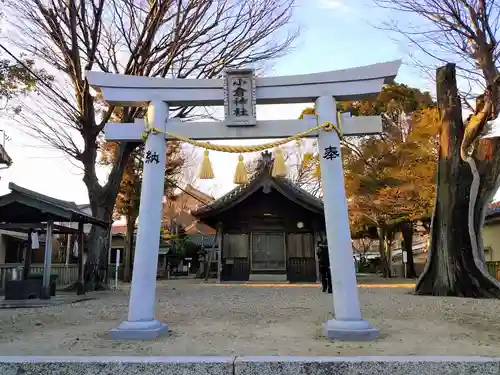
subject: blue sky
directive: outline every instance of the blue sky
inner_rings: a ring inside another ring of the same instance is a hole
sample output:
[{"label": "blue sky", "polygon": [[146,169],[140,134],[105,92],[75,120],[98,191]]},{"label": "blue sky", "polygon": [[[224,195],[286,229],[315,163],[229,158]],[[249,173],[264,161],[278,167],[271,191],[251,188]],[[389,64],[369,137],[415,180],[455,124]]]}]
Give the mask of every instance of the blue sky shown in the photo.
[{"label": "blue sky", "polygon": [[[375,6],[371,0],[301,0],[298,4],[298,10],[296,14],[296,21],[301,29],[301,35],[298,40],[294,51],[276,65],[276,71],[283,75],[290,74],[318,72],[365,65],[373,63],[397,59],[407,60],[409,51],[407,45],[397,42],[398,35],[374,27],[381,24],[389,17],[388,11]],[[432,83],[425,80],[417,69],[404,65],[400,71],[397,80],[406,84],[424,89],[432,89]]]},{"label": "blue sky", "polygon": [[[377,29],[373,26],[379,24],[389,16],[386,10],[378,9],[368,0],[299,0],[294,21],[301,29],[301,34],[290,53],[274,64],[267,75],[287,75],[334,70],[365,65],[397,59],[407,60],[409,51],[406,43],[397,43],[394,39],[396,35]],[[88,202],[87,192],[83,182],[81,171],[67,159],[22,134],[15,125],[7,121],[2,124],[12,139],[6,146],[15,163],[10,169],[0,172],[0,193],[8,192],[7,186],[9,181],[54,197],[84,203]],[[211,152],[211,158],[217,180],[200,182],[201,189],[218,196],[233,188],[232,179],[238,156]],[[267,106],[258,109],[258,119],[287,119],[296,118],[307,105],[287,105]],[[427,80],[417,69],[403,64],[396,81],[426,90],[432,90],[433,83]],[[238,144],[263,143],[258,141],[246,141]]]}]

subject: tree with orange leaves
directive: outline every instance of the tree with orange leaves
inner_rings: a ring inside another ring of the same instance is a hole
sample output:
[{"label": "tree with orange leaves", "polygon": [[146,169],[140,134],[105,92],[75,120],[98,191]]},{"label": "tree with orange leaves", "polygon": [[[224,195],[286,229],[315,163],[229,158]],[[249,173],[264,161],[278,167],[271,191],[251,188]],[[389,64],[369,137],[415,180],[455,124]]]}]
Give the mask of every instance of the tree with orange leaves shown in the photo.
[{"label": "tree with orange leaves", "polygon": [[[409,239],[405,243],[408,260],[409,275],[414,276],[411,238],[413,233],[412,221],[418,218],[430,216],[434,198],[434,180],[437,156],[437,114],[430,94],[401,84],[393,84],[385,87],[375,100],[339,103],[339,110],[350,112],[354,115],[381,115],[383,119],[383,133],[377,136],[347,137],[342,140],[342,151],[345,173],[345,177],[352,232],[358,232],[364,227],[374,227],[378,229],[381,256],[384,276],[390,277],[390,248],[395,232],[403,229],[410,232]],[[306,109],[301,116],[314,113],[314,109]],[[320,163],[316,154],[311,158],[316,164]]]},{"label": "tree with orange leaves", "polygon": [[364,225],[377,227],[379,235],[379,244],[384,276],[390,277],[391,246],[395,233],[409,231],[409,235],[405,236],[405,252],[407,252],[407,274],[411,277],[415,276],[412,253],[413,220],[430,217],[434,201],[437,154],[437,138],[439,122],[434,107],[421,110],[417,110],[405,118],[404,122],[391,122],[380,137],[370,137],[360,142],[356,153],[348,149],[345,156],[346,182],[346,189],[349,199],[349,207],[352,227],[357,229]]}]

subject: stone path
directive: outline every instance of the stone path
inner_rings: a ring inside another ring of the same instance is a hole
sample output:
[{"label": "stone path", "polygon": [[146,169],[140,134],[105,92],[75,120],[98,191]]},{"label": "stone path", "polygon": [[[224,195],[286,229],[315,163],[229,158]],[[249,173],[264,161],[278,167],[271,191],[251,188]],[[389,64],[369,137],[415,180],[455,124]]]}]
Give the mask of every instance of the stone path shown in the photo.
[{"label": "stone path", "polygon": [[126,318],[128,301],[128,288],[115,292],[107,292],[95,300],[41,308],[0,310],[0,353],[7,355],[112,355],[196,356],[217,355],[233,356],[242,355],[416,355],[497,355],[500,338],[499,301],[452,298],[410,296],[408,288],[359,288],[364,317],[380,328],[382,335],[378,341],[361,343],[329,342],[322,336],[322,324],[331,316],[332,304],[331,295],[321,293],[318,287],[262,287],[222,286],[195,281],[179,280],[158,283],[157,318],[169,324],[169,336],[150,342],[119,342],[107,340],[107,332]]}]

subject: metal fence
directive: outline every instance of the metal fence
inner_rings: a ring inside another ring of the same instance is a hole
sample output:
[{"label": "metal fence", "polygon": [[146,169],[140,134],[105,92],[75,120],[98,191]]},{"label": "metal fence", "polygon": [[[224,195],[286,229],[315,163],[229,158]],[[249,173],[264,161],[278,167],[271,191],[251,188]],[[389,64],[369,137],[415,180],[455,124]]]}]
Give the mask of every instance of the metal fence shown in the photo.
[{"label": "metal fence", "polygon": [[[52,264],[51,274],[58,274],[57,285],[68,285],[76,281],[78,277],[78,267],[74,264],[69,265],[61,264]],[[248,260],[244,259],[235,259],[235,266],[230,275],[226,275],[223,268],[223,279],[237,279],[248,280],[249,268]],[[5,281],[12,280],[15,272],[22,272],[23,264],[5,264],[0,266],[0,290],[5,289]],[[486,261],[486,267],[490,275],[500,281],[500,261]],[[43,265],[31,265],[31,273],[43,273]],[[110,280],[112,280],[114,277],[115,268],[111,265],[109,271]],[[123,276],[123,267],[120,267],[119,274],[119,279],[121,280]],[[312,278],[313,271],[311,262],[310,273]]]},{"label": "metal fence", "polygon": [[[56,282],[57,285],[68,285],[78,280],[78,269],[77,265],[53,264],[51,270],[51,274],[59,275]],[[23,264],[5,264],[0,266],[0,290],[4,290],[6,281],[12,280],[15,273],[22,274]],[[43,265],[32,265],[30,272],[33,273],[43,273]]]}]

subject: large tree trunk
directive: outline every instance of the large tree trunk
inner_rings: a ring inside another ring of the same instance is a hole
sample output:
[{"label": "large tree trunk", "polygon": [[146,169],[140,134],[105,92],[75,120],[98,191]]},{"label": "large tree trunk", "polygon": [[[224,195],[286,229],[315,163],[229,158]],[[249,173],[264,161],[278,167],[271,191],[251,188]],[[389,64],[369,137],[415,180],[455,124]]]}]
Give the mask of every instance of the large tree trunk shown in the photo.
[{"label": "large tree trunk", "polygon": [[[99,226],[93,225],[89,237],[89,241],[87,253],[87,258],[84,269],[84,274],[85,290],[90,291],[108,289],[107,270],[109,266],[108,262],[110,238],[109,239],[110,232],[109,228],[104,228]],[[112,211],[114,205],[114,201],[110,201],[106,203],[95,207],[91,203],[94,216],[102,220],[111,221]]]},{"label": "large tree trunk", "polygon": [[[105,186],[101,186],[96,176],[95,163],[97,156],[97,146],[94,146],[89,142],[86,149],[82,156],[82,162],[84,166],[84,176],[83,180],[87,187],[93,216],[101,220],[111,223],[112,221],[113,210],[118,193],[124,170],[128,162],[129,156],[137,144],[131,143],[121,143],[115,155],[116,159]],[[84,277],[86,290],[90,291],[95,290],[108,289],[107,281],[108,256],[111,233],[109,229],[93,225],[90,233],[89,240],[87,261],[85,265]]]},{"label": "large tree trunk", "polygon": [[126,220],[127,224],[127,231],[125,247],[124,262],[124,282],[131,282],[132,268],[132,250],[134,247],[134,240],[135,224],[138,216],[127,216]]},{"label": "large tree trunk", "polygon": [[460,156],[460,148],[464,135],[464,128],[461,105],[457,90],[455,66],[451,63],[437,70],[437,98],[442,120],[440,138],[440,150],[438,166],[436,199],[430,234],[430,245],[427,264],[417,283],[416,293],[422,295],[473,297],[500,297],[500,284],[486,273],[480,254],[484,252],[481,239],[481,231],[485,208],[495,187],[490,177],[481,181],[478,195],[473,207],[474,215],[472,227],[476,241],[472,243],[469,228],[469,204],[473,179],[471,168]]},{"label": "large tree trunk", "polygon": [[413,226],[411,222],[405,222],[400,225],[401,232],[403,241],[402,242],[402,251],[406,253],[406,263],[403,265],[406,269],[406,278],[415,278],[416,274],[414,265],[413,250]]}]

